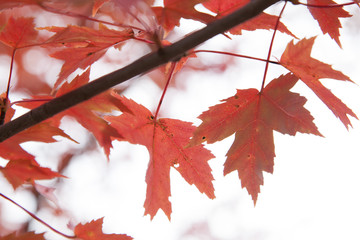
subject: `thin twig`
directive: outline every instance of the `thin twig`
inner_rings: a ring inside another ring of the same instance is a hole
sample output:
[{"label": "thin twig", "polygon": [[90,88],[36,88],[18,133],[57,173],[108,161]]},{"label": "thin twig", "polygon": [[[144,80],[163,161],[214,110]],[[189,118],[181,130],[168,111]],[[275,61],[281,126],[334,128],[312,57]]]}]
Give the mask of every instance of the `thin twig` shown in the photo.
[{"label": "thin twig", "polygon": [[274,64],[279,64],[279,62],[274,61],[260,58],[249,56],[240,54],[230,53],[232,52],[227,52],[212,50],[196,50],[192,52],[195,53],[213,53],[226,55],[238,57],[250,59],[255,60],[266,62],[268,62]]},{"label": "thin twig", "polygon": [[73,236],[69,235],[63,233],[58,230],[57,230],[42,220],[34,214],[29,211],[13,200],[6,196],[1,193],[0,192],[0,196],[9,201],[15,205],[20,208],[24,211],[34,219],[41,223],[50,229],[54,232],[66,238],[73,239],[77,238],[75,237],[77,236]]},{"label": "thin twig", "polygon": [[168,88],[169,84],[171,80],[176,66],[176,62],[171,62],[171,64],[168,76],[167,81],[163,90],[163,92],[160,99],[155,113],[154,120],[156,122],[160,108],[162,104],[163,100]]},{"label": "thin twig", "polygon": [[287,2],[285,1],[284,5],[277,19],[274,29],[273,35],[271,40],[269,49],[266,62],[263,78],[262,85],[261,84],[260,94],[263,91],[265,84],[268,68],[270,60],[269,61],[271,54],[273,45],[276,34],[280,21],[280,19],[285,9]]},{"label": "thin twig", "polygon": [[345,6],[347,6],[355,4],[359,5],[358,4],[357,2],[351,2],[340,4],[323,5],[312,4],[304,3],[299,2],[298,4],[297,2],[297,4],[313,8],[337,8]]}]

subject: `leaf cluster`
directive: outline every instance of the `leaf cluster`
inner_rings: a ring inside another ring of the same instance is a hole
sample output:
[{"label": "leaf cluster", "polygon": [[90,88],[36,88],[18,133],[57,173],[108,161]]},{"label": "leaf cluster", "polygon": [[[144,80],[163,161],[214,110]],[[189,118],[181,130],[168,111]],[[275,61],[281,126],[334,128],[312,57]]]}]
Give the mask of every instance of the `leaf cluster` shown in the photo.
[{"label": "leaf cluster", "polygon": [[[357,119],[357,115],[322,83],[320,79],[333,79],[345,82],[354,82],[347,76],[330,65],[311,56],[316,37],[306,38],[294,35],[282,21],[287,4],[294,4],[300,8],[307,8],[322,32],[328,35],[341,49],[340,32],[342,18],[352,18],[345,8],[359,6],[358,0],[344,4],[338,4],[331,0],[315,0],[282,2],[282,11],[276,16],[262,10],[279,1],[249,0],[164,0],[161,6],[154,5],[154,0],[90,0],[86,1],[20,0],[6,0],[0,2],[0,52],[10,57],[7,87],[1,97],[0,155],[6,162],[0,169],[3,176],[15,189],[31,186],[39,194],[50,200],[55,196],[39,190],[38,180],[64,178],[63,170],[72,162],[73,154],[61,156],[64,161],[55,170],[40,165],[35,156],[24,149],[21,144],[34,141],[46,144],[66,140],[78,143],[71,134],[71,129],[63,129],[62,120],[66,117],[73,119],[91,134],[109,160],[114,141],[124,141],[145,146],[149,153],[149,161],[145,179],[147,186],[144,210],[152,219],[160,208],[170,220],[172,211],[171,202],[170,168],[174,168],[188,182],[211,199],[215,198],[214,179],[209,161],[215,157],[203,143],[212,144],[235,134],[235,139],[227,153],[224,165],[224,176],[236,170],[243,188],[247,189],[255,204],[264,181],[263,172],[273,173],[275,153],[274,132],[295,136],[298,132],[322,136],[314,123],[314,118],[304,106],[308,99],[290,90],[301,80],[332,112],[347,128],[351,127],[350,117]],[[195,59],[205,52],[253,59],[267,63],[260,88],[237,89],[236,93],[200,114],[198,118],[202,121],[199,126],[177,119],[159,117],[160,109],[165,95],[176,75],[192,65],[190,59]],[[239,39],[245,31],[258,31],[259,29],[272,31],[273,35],[267,59],[219,51],[208,51],[195,46],[219,33],[230,39]],[[140,73],[149,76],[148,81],[154,81],[162,91],[156,111],[152,111],[125,96],[131,84],[111,88],[119,82],[113,78],[125,74],[124,81]],[[109,61],[109,52],[115,50],[123,65],[128,64],[126,50],[130,46],[145,49],[149,53],[133,64],[137,71],[124,67],[109,75],[112,79],[106,83],[107,76],[91,82],[91,71],[97,61]],[[36,75],[31,70],[31,63],[23,60],[32,48],[42,51],[50,58],[61,62],[61,68],[56,79],[52,79],[51,84],[44,80],[46,71]],[[123,234],[105,234],[102,230],[103,218],[84,224],[80,223],[73,228],[74,236],[68,236],[49,227],[67,238],[88,239],[132,239]],[[189,19],[207,25],[204,31],[187,36],[178,42],[171,42],[172,36],[182,25],[181,19]],[[276,32],[289,36],[291,40],[276,61],[270,60]],[[0,239],[44,239],[44,235],[29,231],[0,235]],[[39,26],[39,17],[44,16],[61,16],[67,24]],[[267,70],[272,63],[283,67],[283,74],[265,84]],[[238,9],[251,9],[256,7],[261,10],[255,17],[237,16]],[[23,108],[33,110],[25,115],[30,121],[15,120],[15,114]],[[182,42],[191,41],[186,39],[197,39],[185,49],[178,49]],[[28,95],[19,100],[14,96],[25,89]],[[141,62],[152,61],[151,66],[141,69]],[[208,11],[198,11],[199,4]],[[38,222],[47,223],[32,215]],[[222,25],[227,21],[234,25]],[[2,194],[3,198],[13,201]]]}]

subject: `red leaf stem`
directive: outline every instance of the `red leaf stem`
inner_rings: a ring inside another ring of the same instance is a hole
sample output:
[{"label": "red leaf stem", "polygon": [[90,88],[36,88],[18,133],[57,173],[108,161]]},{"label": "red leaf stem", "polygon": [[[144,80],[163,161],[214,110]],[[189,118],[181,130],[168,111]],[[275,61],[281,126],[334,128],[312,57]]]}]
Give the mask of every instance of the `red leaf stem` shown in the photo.
[{"label": "red leaf stem", "polygon": [[116,23],[112,23],[107,21],[102,20],[87,16],[80,14],[67,11],[63,11],[59,9],[53,8],[49,6],[39,3],[39,6],[44,10],[53,13],[68,16],[70,17],[81,18],[91,21],[99,23],[107,24],[108,25],[126,28],[130,28],[135,29],[141,31],[145,31],[146,33],[146,30],[142,29],[141,28],[129,25]]},{"label": "red leaf stem", "polygon": [[175,66],[176,66],[176,62],[171,62],[170,70],[169,71],[169,75],[165,86],[162,94],[160,99],[155,113],[154,120],[156,122],[157,117],[162,103],[166,92],[168,88],[170,81],[174,72]]},{"label": "red leaf stem", "polygon": [[309,7],[318,8],[335,8],[340,7],[347,6],[355,4],[359,5],[358,4],[360,3],[355,2],[351,2],[340,4],[323,5],[311,4],[298,2],[297,4]]},{"label": "red leaf stem", "polygon": [[232,52],[227,52],[212,50],[196,50],[191,53],[214,53],[219,54],[228,55],[232,56],[245,58],[255,60],[266,62],[268,62],[274,64],[279,64],[278,62],[270,60],[254,57],[240,54],[230,53]]},{"label": "red leaf stem", "polygon": [[73,239],[77,238],[75,237],[77,236],[71,236],[63,233],[58,230],[57,230],[48,224],[44,221],[42,220],[34,214],[29,211],[19,204],[17,203],[13,200],[9,198],[1,193],[0,192],[0,196],[9,201],[20,208],[24,211],[34,219],[41,223],[47,227],[54,232],[66,238]]},{"label": "red leaf stem", "polygon": [[266,62],[263,79],[260,91],[259,90],[260,94],[261,94],[265,86],[265,82],[268,69],[270,58],[274,41],[275,37],[280,21],[280,19],[285,9],[286,5],[287,2],[285,1],[284,5],[279,15],[275,25],[273,35],[271,40],[270,45]]}]

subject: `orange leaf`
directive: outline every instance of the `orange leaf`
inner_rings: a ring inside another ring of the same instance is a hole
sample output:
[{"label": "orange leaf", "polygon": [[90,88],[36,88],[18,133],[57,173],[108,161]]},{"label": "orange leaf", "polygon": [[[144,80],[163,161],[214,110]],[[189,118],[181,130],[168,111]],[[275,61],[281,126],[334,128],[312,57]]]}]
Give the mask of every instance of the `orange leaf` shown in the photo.
[{"label": "orange leaf", "polygon": [[[253,31],[259,29],[268,29],[266,30],[274,29],[276,22],[278,18],[277,16],[270,15],[266,13],[262,13],[250,20],[236,27],[231,29],[229,32],[232,34],[238,35],[242,34],[242,30]],[[204,7],[217,14],[216,18],[220,18],[231,13],[247,4],[251,0],[210,0],[203,3]],[[279,31],[295,37],[287,28],[284,24],[280,22],[278,26]]]},{"label": "orange leaf", "polygon": [[5,167],[0,167],[0,170],[7,179],[15,189],[25,183],[35,184],[34,180],[52,179],[56,177],[65,177],[57,172],[53,172],[51,169],[42,167],[34,160],[10,160]]},{"label": "orange leaf", "polygon": [[189,184],[195,184],[199,191],[206,194],[210,198],[215,198],[212,182],[213,178],[211,173],[211,169],[208,164],[208,160],[214,157],[210,152],[201,145],[185,148],[195,128],[191,123],[173,119],[160,119],[155,121],[150,111],[137,103],[124,97],[119,97],[123,104],[127,106],[133,113],[124,113],[117,117],[106,117],[106,120],[110,121],[112,126],[117,129],[126,141],[135,144],[140,144],[146,146],[150,155],[150,160],[146,176],[147,188],[147,193],[144,205],[145,209],[145,214],[149,214],[153,218],[159,209],[162,209],[170,220],[171,208],[171,204],[168,198],[170,197],[170,167],[174,167]]},{"label": "orange leaf", "polygon": [[[111,137],[121,138],[117,131],[104,120],[102,119],[101,114],[107,113],[118,110],[125,111],[129,111],[117,98],[113,96],[115,94],[110,90],[91,98],[91,101],[86,101],[54,116],[50,120],[54,126],[60,126],[60,120],[65,116],[70,116],[72,117],[85,128],[92,133],[100,145],[104,150],[107,157],[109,156],[112,145],[112,141]],[[56,97],[60,96],[89,82],[90,68],[82,74],[76,77],[72,82],[63,84],[58,91],[55,96]],[[19,105],[28,108],[36,108],[44,102],[24,102],[17,105]],[[54,96],[48,96],[36,97],[36,96],[32,99],[52,99]]]},{"label": "orange leaf", "polygon": [[52,137],[57,136],[61,136],[69,139],[75,141],[71,138],[60,129],[51,125],[47,122],[42,122],[30,128],[25,130],[6,140],[0,143],[0,156],[8,160],[34,160],[34,156],[30,154],[21,148],[20,144],[25,142],[32,141],[44,142],[47,143],[56,142],[56,140]]},{"label": "orange leaf", "polygon": [[77,26],[59,27],[54,27],[42,28],[56,33],[44,43],[43,47],[67,47],[50,55],[53,57],[64,61],[59,77],[56,82],[54,88],[57,88],[63,81],[67,77],[78,68],[85,69],[103,56],[109,48],[132,38],[133,34],[132,30],[128,29],[120,31],[110,29],[103,25],[100,25],[99,30],[92,29],[90,28]]},{"label": "orange leaf", "polygon": [[0,240],[45,240],[44,236],[44,233],[38,234],[33,233],[35,232],[26,232],[28,233],[18,234],[13,233],[3,237],[0,237]]},{"label": "orange leaf", "polygon": [[98,219],[94,221],[94,220],[89,223],[84,224],[79,224],[76,226],[74,231],[77,238],[77,239],[88,240],[129,240],[133,239],[133,238],[124,234],[107,234],[103,233],[102,228],[103,222],[103,218]]},{"label": "orange leaf", "polygon": [[60,129],[51,125],[47,122],[43,122],[25,130],[6,140],[0,144],[0,156],[5,159],[10,160],[5,167],[1,167],[0,170],[12,185],[14,189],[25,183],[29,183],[34,184],[34,180],[47,179],[51,179],[57,177],[63,177],[63,176],[46,168],[41,167],[35,160],[34,156],[24,150],[19,144],[30,141],[35,141],[47,143],[56,142],[53,136],[61,136],[73,140]]},{"label": "orange leaf", "polygon": [[296,44],[291,41],[285,50],[280,60],[280,64],[287,68],[303,81],[323,102],[342,122],[347,128],[351,123],[347,115],[349,115],[357,119],[357,117],[353,111],[349,108],[328,89],[323,86],[319,79],[324,78],[328,78],[346,81],[351,81],[350,78],[339,71],[334,70],[331,66],[311,57],[311,50],[315,40],[315,37],[308,39],[303,39]]},{"label": "orange leaf", "polygon": [[94,0],[94,3],[92,11],[92,16],[95,16],[100,7],[105,3],[109,1],[110,0]]},{"label": "orange leaf", "polygon": [[44,43],[44,47],[60,47],[64,46],[69,47],[85,47],[90,45],[103,44],[112,44],[126,40],[133,37],[133,33],[131,29],[127,29],[120,31],[108,28],[104,25],[100,24],[98,30],[82,26],[71,25],[66,27],[56,27],[56,26],[40,28],[41,29],[56,33],[45,42]]},{"label": "orange leaf", "polygon": [[[148,75],[160,88],[164,88],[168,79],[169,71],[170,70],[173,63],[174,62],[171,62],[159,67],[152,71],[148,73]],[[184,66],[188,66],[187,61],[191,58],[197,58],[196,54],[191,52],[190,53],[183,57],[179,60],[176,63],[175,69],[174,70],[172,79],[170,83],[170,86],[176,86],[177,82],[176,73],[180,72],[184,67]]]},{"label": "orange leaf", "polygon": [[198,4],[203,2],[207,0],[189,0],[185,1],[181,0],[164,0],[164,7],[153,7],[154,12],[160,25],[162,25],[166,32],[172,31],[174,27],[180,25],[180,19],[182,18],[191,19],[205,23],[213,21],[214,17],[208,14],[203,13],[198,11],[193,7]]},{"label": "orange leaf", "polygon": [[307,100],[298,94],[288,91],[294,86],[298,79],[293,74],[287,74],[271,81],[266,87],[262,93],[255,89],[238,90],[236,95],[223,101],[224,103],[213,106],[207,111],[198,116],[203,122],[196,130],[193,137],[190,142],[189,146],[193,146],[205,141],[212,143],[219,141],[235,133],[235,140],[228,152],[224,170],[225,175],[237,169],[242,186],[246,188],[253,199],[254,203],[256,203],[260,187],[263,183],[263,177],[262,170],[272,174],[275,154],[274,149],[273,130],[286,134],[295,135],[297,132],[321,135],[312,121],[313,117],[303,106]]},{"label": "orange leaf", "polygon": [[30,45],[35,44],[38,36],[38,32],[34,29],[34,25],[33,18],[26,18],[22,17],[16,18],[10,17],[7,23],[4,28],[0,33],[0,41],[5,44],[15,49],[23,47]]},{"label": "orange leaf", "polygon": [[39,3],[51,1],[52,0],[1,0],[0,3],[0,10],[6,9],[9,8],[20,7],[26,5],[39,5]]},{"label": "orange leaf", "polygon": [[[339,18],[351,17],[351,15],[341,7],[327,7],[329,8],[324,7],[320,8],[316,7],[308,7],[309,10],[313,17],[318,23],[323,33],[324,34],[328,33],[331,38],[335,40],[337,44],[341,47],[341,44],[339,38],[340,34],[339,29],[342,27]],[[307,3],[313,5],[318,5],[322,6],[327,5],[336,5],[337,3],[331,0],[307,0]]]}]

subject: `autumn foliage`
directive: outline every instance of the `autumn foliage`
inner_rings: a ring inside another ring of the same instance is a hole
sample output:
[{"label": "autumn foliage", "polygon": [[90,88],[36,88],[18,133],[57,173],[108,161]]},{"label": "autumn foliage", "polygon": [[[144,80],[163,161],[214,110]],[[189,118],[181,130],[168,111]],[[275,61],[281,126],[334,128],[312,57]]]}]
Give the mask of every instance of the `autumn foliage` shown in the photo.
[{"label": "autumn foliage", "polygon": [[[263,172],[273,173],[275,151],[274,132],[295,136],[298,132],[322,136],[314,122],[314,118],[305,107],[306,98],[290,90],[301,80],[332,112],[346,128],[351,127],[351,118],[357,119],[356,114],[328,89],[319,79],[330,79],[352,82],[350,78],[327,63],[315,59],[311,55],[316,37],[295,36],[281,20],[285,8],[289,3],[308,10],[323,33],[327,35],[341,48],[340,36],[341,18],[352,18],[345,7],[359,7],[359,1],[350,1],[345,4],[339,4],[331,0],[314,0],[300,1],[294,0],[275,3],[282,6],[281,12],[275,15],[264,12],[249,20],[223,32],[224,37],[231,39],[241,38],[245,31],[270,30],[273,34],[267,59],[220,51],[209,51],[199,48],[185,50],[181,56],[164,64],[160,63],[152,72],[142,72],[149,77],[147,81],[154,81],[163,92],[154,112],[126,96],[126,90],[131,88],[131,84],[108,89],[88,100],[80,94],[73,96],[81,102],[53,116],[48,114],[45,107],[42,112],[46,119],[0,142],[0,155],[5,163],[0,166],[1,181],[6,181],[15,189],[29,187],[38,194],[43,195],[50,201],[51,195],[43,194],[39,180],[64,178],[63,170],[72,163],[73,154],[60,156],[62,160],[57,169],[41,166],[34,155],[24,149],[21,144],[34,141],[46,144],[66,139],[78,143],[69,130],[62,127],[62,119],[71,118],[92,134],[108,161],[115,141],[124,141],[145,146],[149,153],[149,161],[145,179],[147,186],[144,202],[145,214],[153,219],[160,208],[171,219],[172,207],[169,198],[171,194],[170,169],[174,168],[190,185],[195,185],[197,189],[211,199],[215,198],[212,170],[208,162],[215,157],[205,146],[235,135],[235,138],[226,155],[224,166],[224,176],[236,170],[243,187],[251,196],[255,205],[260,196],[260,186],[264,184]],[[125,59],[127,54],[124,49],[131,44],[144,50],[144,54],[156,54],[166,57],[168,46],[172,46],[171,37],[182,26],[181,19],[189,19],[209,26],[250,3],[260,5],[267,0],[164,0],[162,6],[152,0],[83,0],[79,1],[35,0],[2,0],[0,4],[0,52],[8,57],[8,78],[1,77],[6,86],[1,96],[1,124],[0,135],[10,128],[11,121],[26,110],[40,108],[45,104],[92,82],[91,69],[100,60],[111,62],[111,58],[107,58],[109,50],[114,50]],[[248,58],[266,63],[262,84],[259,88],[237,89],[235,95],[228,97],[199,115],[201,122],[199,126],[184,120],[160,117],[160,110],[164,97],[176,74],[192,67],[189,59],[197,59],[202,53],[228,55],[234,58]],[[78,223],[71,228],[73,235],[66,235],[29,212],[17,203],[0,192],[2,198],[10,201],[63,237],[87,240],[94,239],[110,239],[123,240],[132,238],[124,234],[107,234],[102,231],[103,219],[91,220],[86,223]],[[57,74],[50,81],[45,80],[46,70],[37,74],[29,70],[24,60],[30,49],[39,49],[62,64]],[[0,222],[0,239],[45,240],[44,235],[25,230],[10,233]],[[276,61],[270,59],[276,33],[287,34],[291,39],[281,56],[276,56]],[[283,67],[283,74],[272,80],[266,80],[267,70],[273,64]],[[45,19],[56,16],[64,19],[63,24],[55,25]],[[200,11],[196,6],[201,6],[207,11]],[[123,66],[124,60],[115,63]],[[51,188],[45,187],[49,193]]]}]

